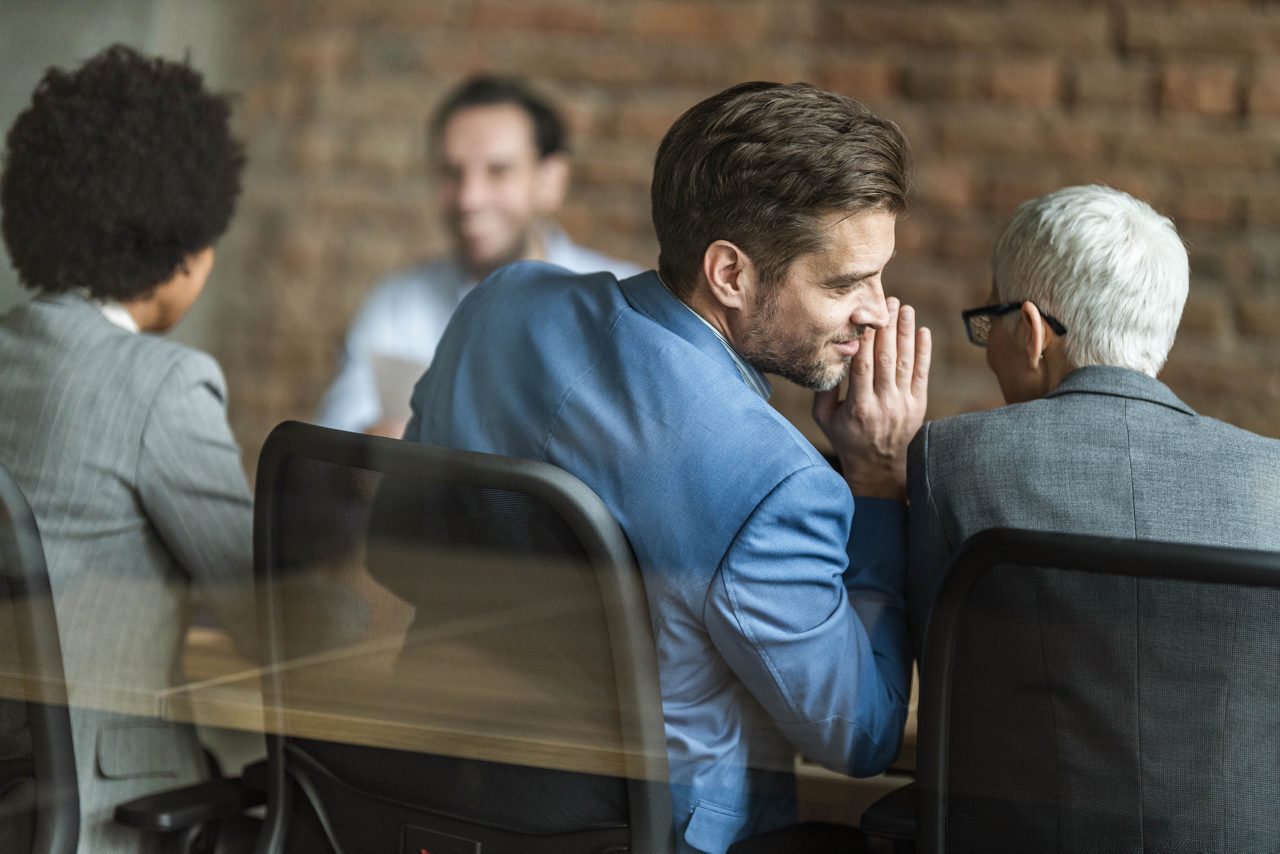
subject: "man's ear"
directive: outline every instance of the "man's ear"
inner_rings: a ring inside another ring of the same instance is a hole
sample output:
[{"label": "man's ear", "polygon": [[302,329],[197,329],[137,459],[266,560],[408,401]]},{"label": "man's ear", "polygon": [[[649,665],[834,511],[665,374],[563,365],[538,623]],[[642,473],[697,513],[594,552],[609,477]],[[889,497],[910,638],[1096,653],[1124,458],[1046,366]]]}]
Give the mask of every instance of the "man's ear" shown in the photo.
[{"label": "man's ear", "polygon": [[570,162],[566,155],[557,153],[546,156],[539,161],[537,168],[536,203],[539,213],[554,214],[562,205],[567,192],[570,174]]},{"label": "man's ear", "polygon": [[1027,365],[1032,368],[1038,367],[1048,345],[1047,327],[1036,305],[1029,301],[1024,301],[1019,310],[1018,341]]},{"label": "man's ear", "polygon": [[749,305],[755,281],[754,266],[747,255],[733,243],[723,240],[716,240],[708,246],[704,253],[702,272],[712,296],[725,308],[741,310]]}]

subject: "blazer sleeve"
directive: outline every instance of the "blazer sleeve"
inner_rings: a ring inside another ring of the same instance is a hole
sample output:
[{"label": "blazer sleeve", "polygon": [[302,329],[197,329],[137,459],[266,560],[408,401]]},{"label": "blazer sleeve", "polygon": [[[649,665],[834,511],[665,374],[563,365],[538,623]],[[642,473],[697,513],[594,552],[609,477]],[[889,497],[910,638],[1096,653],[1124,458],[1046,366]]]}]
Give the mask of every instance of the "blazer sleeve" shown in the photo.
[{"label": "blazer sleeve", "polygon": [[908,453],[908,495],[909,501],[907,567],[907,597],[911,630],[917,660],[923,652],[928,623],[936,596],[954,548],[948,539],[936,502],[930,478],[929,461],[931,432],[929,424],[925,424],[913,439]]},{"label": "blazer sleeve", "polygon": [[[827,466],[812,466],[793,473],[760,502],[735,538],[709,590],[704,622],[716,647],[787,739],[809,758],[842,772],[862,776],[880,773],[893,761],[899,750],[909,694],[910,671],[901,560],[848,568],[849,542],[852,502],[843,480]],[[901,525],[879,533],[901,541]],[[843,501],[814,502],[814,496],[842,495]],[[868,595],[865,614],[850,599]]]},{"label": "blazer sleeve", "polygon": [[178,564],[195,586],[195,594],[207,603],[241,650],[252,655],[256,640],[252,584],[252,503],[238,448],[227,423],[225,383],[216,362],[205,354],[187,351],[177,359],[159,387],[147,417],[142,437],[137,484],[144,511]]}]

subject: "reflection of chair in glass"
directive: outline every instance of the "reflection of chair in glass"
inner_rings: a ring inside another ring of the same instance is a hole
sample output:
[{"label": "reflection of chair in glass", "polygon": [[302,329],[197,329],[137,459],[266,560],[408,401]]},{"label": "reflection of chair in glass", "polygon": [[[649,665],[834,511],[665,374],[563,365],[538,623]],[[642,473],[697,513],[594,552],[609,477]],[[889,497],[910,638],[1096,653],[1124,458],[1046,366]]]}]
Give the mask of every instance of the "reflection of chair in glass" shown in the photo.
[{"label": "reflection of chair in glass", "polygon": [[0,675],[5,689],[0,696],[0,850],[16,853],[30,850],[34,854],[71,854],[76,850],[79,830],[79,807],[71,730],[65,702],[61,652],[45,561],[36,522],[22,493],[5,470],[0,468]]},{"label": "reflection of chair in glass", "polygon": [[[75,854],[79,839],[80,803],[61,647],[45,559],[36,521],[23,495],[8,473],[0,466],[0,850],[6,854]],[[253,786],[239,781],[215,781],[155,794],[121,806],[116,820],[160,837],[161,851],[180,853],[203,851],[217,839],[220,851],[248,851],[247,837],[256,831],[257,824],[240,816],[244,809],[262,801]]]},{"label": "reflection of chair in glass", "polygon": [[996,530],[978,533],[959,550],[946,576],[930,625],[922,667],[917,783],[874,804],[862,821],[868,833],[881,825],[892,836],[911,820],[911,810],[893,810],[917,800],[917,835],[920,851],[1280,851],[1280,668],[1280,554],[1037,532]]},{"label": "reflection of chair in glass", "polygon": [[[272,851],[554,852],[667,851],[672,844],[662,716],[645,595],[625,537],[602,503],[579,481],[553,466],[287,423],[276,428],[263,449],[257,479],[255,550],[271,659],[265,683],[269,747],[272,768],[266,848]],[[368,625],[359,636],[328,630],[322,608],[300,607],[295,592],[320,583],[357,592]]]}]

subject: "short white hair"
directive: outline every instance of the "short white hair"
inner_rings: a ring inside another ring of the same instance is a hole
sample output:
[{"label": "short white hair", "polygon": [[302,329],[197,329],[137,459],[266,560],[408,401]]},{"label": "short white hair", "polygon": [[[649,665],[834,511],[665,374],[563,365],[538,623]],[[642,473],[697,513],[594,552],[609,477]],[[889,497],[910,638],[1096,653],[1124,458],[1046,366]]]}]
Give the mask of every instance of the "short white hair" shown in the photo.
[{"label": "short white hair", "polygon": [[1074,366],[1103,365],[1126,367],[1155,377],[1169,355],[1188,293],[1189,275],[1187,252],[1171,220],[1126,193],[1101,185],[1068,187],[1021,204],[998,239],[993,252],[994,286],[1001,302],[1030,301],[1062,322],[1068,331],[1063,340],[1068,358]]}]

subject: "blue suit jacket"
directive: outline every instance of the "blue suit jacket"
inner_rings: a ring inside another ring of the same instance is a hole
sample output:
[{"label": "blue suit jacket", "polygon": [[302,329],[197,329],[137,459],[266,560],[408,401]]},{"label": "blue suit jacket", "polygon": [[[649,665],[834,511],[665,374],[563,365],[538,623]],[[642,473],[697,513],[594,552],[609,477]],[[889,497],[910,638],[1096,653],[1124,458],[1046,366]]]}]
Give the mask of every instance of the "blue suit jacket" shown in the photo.
[{"label": "blue suit jacket", "polygon": [[858,776],[879,773],[899,749],[908,695],[910,658],[904,606],[903,507],[896,502],[860,500],[852,539],[853,501],[846,483],[799,432],[747,386],[717,336],[668,291],[652,271],[620,282],[609,274],[575,275],[548,265],[526,261],[496,272],[463,302],[441,341],[434,363],[416,387],[407,438],[426,443],[549,461],[578,476],[602,498],[626,532],[644,575],[657,648],[678,837],[683,850],[723,852],[733,840],[796,820],[793,763],[796,749],[829,767]]}]

